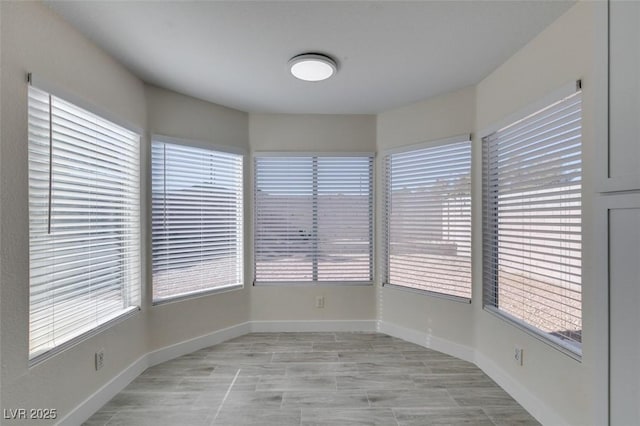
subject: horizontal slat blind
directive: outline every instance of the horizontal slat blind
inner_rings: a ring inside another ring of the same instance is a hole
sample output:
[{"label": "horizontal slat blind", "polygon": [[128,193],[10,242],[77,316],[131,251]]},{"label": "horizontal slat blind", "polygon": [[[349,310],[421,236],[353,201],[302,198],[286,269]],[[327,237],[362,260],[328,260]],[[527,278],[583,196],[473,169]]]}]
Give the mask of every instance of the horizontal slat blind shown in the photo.
[{"label": "horizontal slat blind", "polygon": [[579,352],[582,331],[581,298],[581,191],[582,187],[581,136],[581,94],[578,92],[483,139],[484,265],[484,303],[511,318],[524,323],[565,347]]},{"label": "horizontal slat blind", "polygon": [[152,141],[152,237],[153,299],[156,303],[180,297],[243,284],[243,155],[159,141]]},{"label": "horizontal slat blind", "polygon": [[471,205],[470,188],[471,142],[467,140],[441,144],[392,154],[386,157],[386,257],[386,272],[385,283],[469,299],[471,298]]},{"label": "horizontal slat blind", "polygon": [[30,359],[35,358],[138,307],[140,303],[140,237],[139,140],[138,135],[34,87],[30,87],[28,107],[29,147],[30,287]]},{"label": "horizontal slat blind", "polygon": [[255,283],[278,282],[357,282],[368,283],[372,281],[373,185],[372,176],[373,156],[265,156],[255,157]]}]

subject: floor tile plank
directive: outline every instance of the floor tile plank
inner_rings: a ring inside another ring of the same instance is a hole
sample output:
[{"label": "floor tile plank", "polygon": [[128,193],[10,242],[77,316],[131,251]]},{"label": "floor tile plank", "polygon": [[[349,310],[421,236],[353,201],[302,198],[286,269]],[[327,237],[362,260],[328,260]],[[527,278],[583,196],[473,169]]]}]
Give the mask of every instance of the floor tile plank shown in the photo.
[{"label": "floor tile plank", "polygon": [[387,335],[376,333],[323,332],[319,333],[252,333],[185,355],[148,369],[87,420],[86,426],[136,425],[233,426],[239,425],[282,426],[320,426],[347,425],[398,426],[423,425],[538,426],[537,421],[491,379],[473,364]]}]

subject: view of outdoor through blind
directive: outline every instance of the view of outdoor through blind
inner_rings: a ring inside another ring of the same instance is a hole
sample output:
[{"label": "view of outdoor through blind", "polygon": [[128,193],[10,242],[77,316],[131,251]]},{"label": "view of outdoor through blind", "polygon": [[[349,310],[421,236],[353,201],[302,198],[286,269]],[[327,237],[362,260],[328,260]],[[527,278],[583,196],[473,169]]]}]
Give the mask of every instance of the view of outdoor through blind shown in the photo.
[{"label": "view of outdoor through blind", "polygon": [[536,330],[544,336],[575,352],[580,352],[582,331],[581,300],[581,180],[582,171],[581,152],[581,94],[578,92],[483,139],[484,247],[484,302],[486,306],[495,308],[500,314]]},{"label": "view of outdoor through blind", "polygon": [[153,275],[153,301],[157,302],[223,288],[243,285],[243,155],[154,140],[152,144],[152,253]]},{"label": "view of outdoor through blind", "polygon": [[140,303],[140,240],[139,139],[138,135],[34,87],[30,87],[28,97],[29,163],[30,319],[30,334],[29,351],[31,359],[61,346],[75,338],[137,308]]},{"label": "view of outdoor through blind", "polygon": [[419,149],[414,149],[388,155],[385,162],[386,182],[386,239],[385,250],[386,272],[385,283],[469,299],[471,298],[471,182],[470,178],[471,164],[471,142],[466,138],[453,141],[436,142]]},{"label": "view of outdoor through blind", "polygon": [[278,282],[330,282],[371,283],[373,274],[373,178],[372,174],[373,156],[256,156],[255,161],[255,283]]}]

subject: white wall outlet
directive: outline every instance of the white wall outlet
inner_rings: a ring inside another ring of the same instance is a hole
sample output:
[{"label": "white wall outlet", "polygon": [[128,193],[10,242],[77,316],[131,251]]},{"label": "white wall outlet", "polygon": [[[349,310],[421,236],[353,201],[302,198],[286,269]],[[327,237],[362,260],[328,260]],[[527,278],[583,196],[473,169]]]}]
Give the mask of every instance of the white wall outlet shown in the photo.
[{"label": "white wall outlet", "polygon": [[519,347],[520,346],[515,346],[514,351],[514,360],[518,365],[522,366],[523,364],[523,358],[524,352],[523,348]]},{"label": "white wall outlet", "polygon": [[95,354],[95,369],[96,371],[101,369],[104,365],[104,349],[99,349]]},{"label": "white wall outlet", "polygon": [[325,300],[324,296],[316,296],[315,303],[315,307],[318,308],[324,308],[325,304]]}]

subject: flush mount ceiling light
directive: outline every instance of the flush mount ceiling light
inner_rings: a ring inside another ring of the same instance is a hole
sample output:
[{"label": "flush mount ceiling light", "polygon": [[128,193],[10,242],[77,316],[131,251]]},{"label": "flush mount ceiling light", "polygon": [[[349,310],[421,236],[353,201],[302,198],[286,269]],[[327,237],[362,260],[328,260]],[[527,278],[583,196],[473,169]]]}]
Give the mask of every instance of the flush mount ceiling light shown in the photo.
[{"label": "flush mount ceiling light", "polygon": [[325,55],[314,53],[305,53],[295,56],[289,60],[289,64],[292,75],[301,80],[315,82],[325,80],[331,77],[337,70],[337,64],[333,59]]}]

